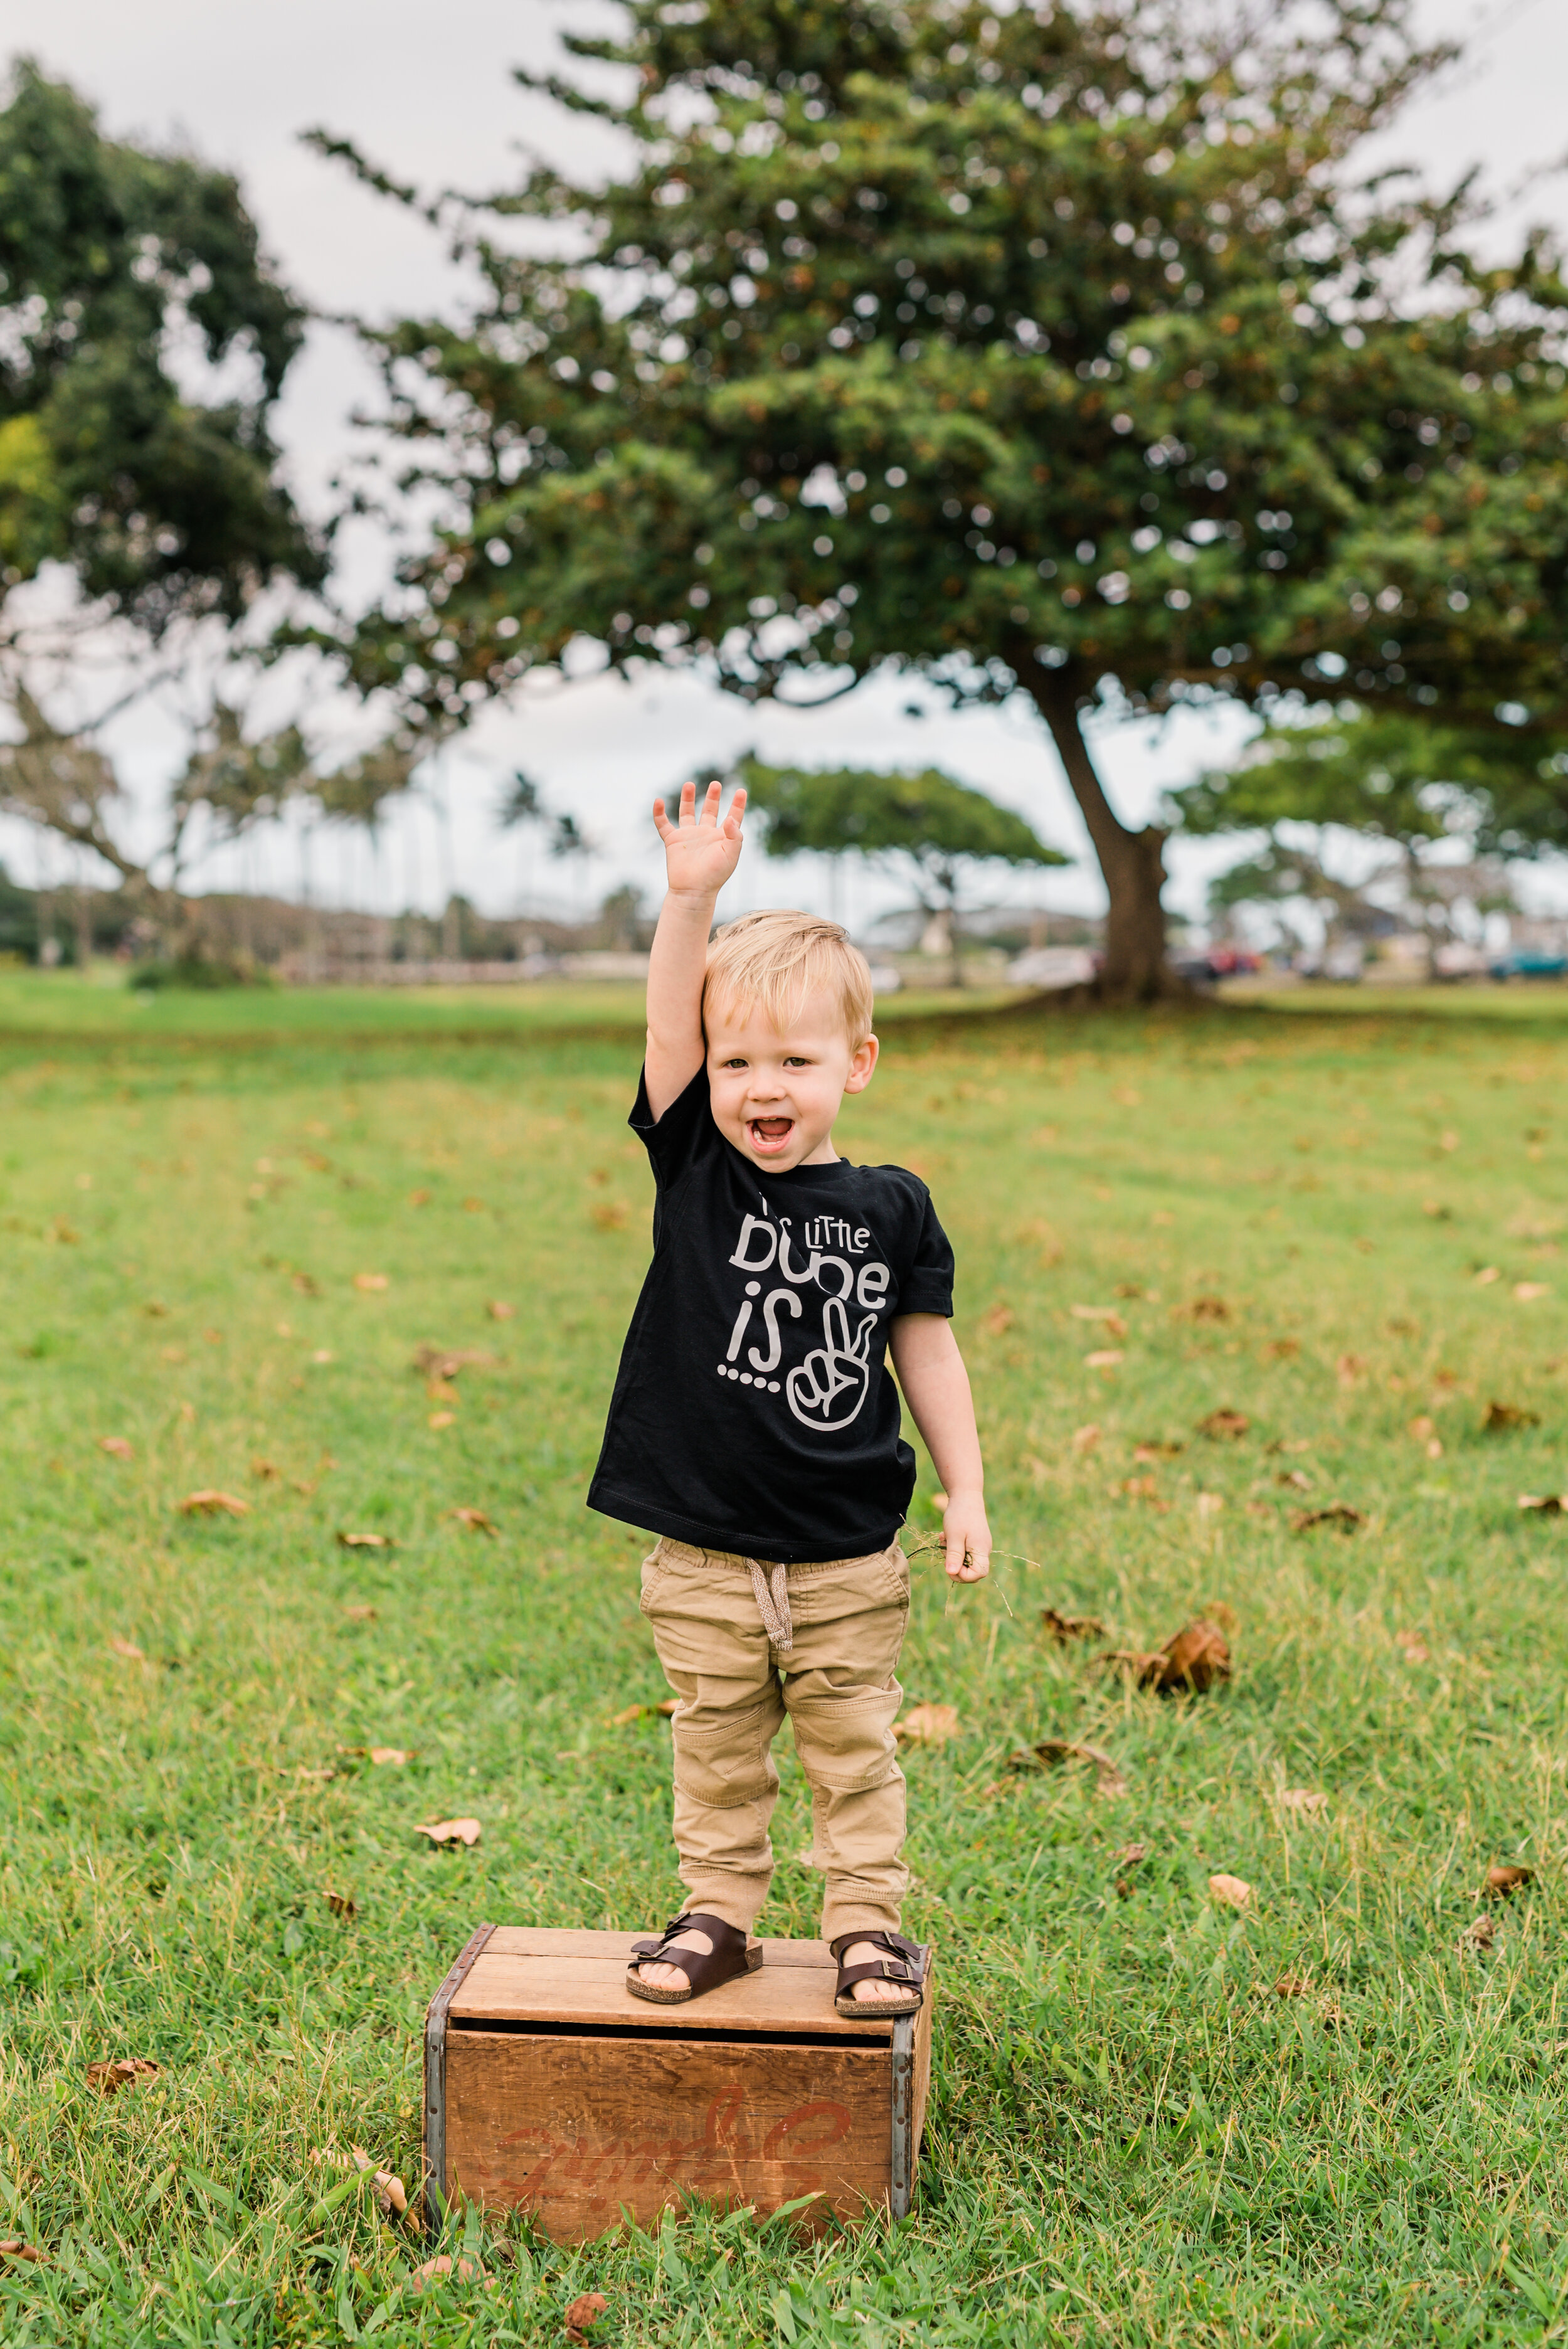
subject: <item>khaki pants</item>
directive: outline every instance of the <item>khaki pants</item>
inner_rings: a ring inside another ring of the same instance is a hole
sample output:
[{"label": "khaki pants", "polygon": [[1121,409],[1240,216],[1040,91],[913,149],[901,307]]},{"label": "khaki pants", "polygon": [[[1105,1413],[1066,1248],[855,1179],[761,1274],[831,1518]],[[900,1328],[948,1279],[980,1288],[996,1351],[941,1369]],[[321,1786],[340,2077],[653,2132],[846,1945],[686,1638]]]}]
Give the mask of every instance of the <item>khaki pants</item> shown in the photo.
[{"label": "khaki pants", "polygon": [[905,1829],[905,1785],[891,1730],[903,1696],[894,1674],[909,1610],[909,1570],[898,1546],[874,1555],[787,1568],[794,1647],[781,1657],[768,1637],[746,1559],[662,1538],[642,1566],[642,1609],[650,1621],[659,1661],[679,1701],[674,1719],[674,1835],[689,1909],[705,1909],[750,1933],[765,1903],[774,1866],[769,1829],[779,1783],[769,1748],[788,1712],[799,1759],[813,1793],[813,1859],[827,1874],[821,1933],[829,1941],[856,1930],[897,1930],[909,1873],[900,1859]]}]

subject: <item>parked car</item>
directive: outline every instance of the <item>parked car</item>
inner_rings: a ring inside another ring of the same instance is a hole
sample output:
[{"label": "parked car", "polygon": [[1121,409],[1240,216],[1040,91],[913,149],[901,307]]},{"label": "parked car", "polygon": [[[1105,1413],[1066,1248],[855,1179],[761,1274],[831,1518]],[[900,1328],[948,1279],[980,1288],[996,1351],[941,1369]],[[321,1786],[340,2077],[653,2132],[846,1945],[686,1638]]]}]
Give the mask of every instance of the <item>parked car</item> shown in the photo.
[{"label": "parked car", "polygon": [[1525,947],[1511,950],[1491,961],[1489,975],[1497,982],[1525,979],[1563,978],[1568,972],[1568,955],[1545,949]]}]

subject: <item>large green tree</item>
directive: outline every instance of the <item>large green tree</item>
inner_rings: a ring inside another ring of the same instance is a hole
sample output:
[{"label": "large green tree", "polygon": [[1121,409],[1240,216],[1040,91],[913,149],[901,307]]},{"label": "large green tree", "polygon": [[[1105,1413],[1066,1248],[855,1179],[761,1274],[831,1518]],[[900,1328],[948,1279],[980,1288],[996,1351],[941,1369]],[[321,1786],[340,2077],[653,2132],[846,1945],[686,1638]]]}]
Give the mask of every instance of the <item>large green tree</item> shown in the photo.
[{"label": "large green tree", "polygon": [[[74,572],[90,619],[119,615],[157,638],[178,618],[214,614],[238,620],[263,585],[278,575],[319,585],[325,556],[279,480],[268,419],[304,329],[304,311],[267,265],[234,179],[182,154],[158,154],[105,138],[91,109],[72,91],[23,61],[0,114],[0,642],[15,643],[15,622],[4,619],[5,594],[55,562]],[[222,374],[222,388],[206,400],[181,388],[170,354],[183,343]]]},{"label": "large green tree", "polygon": [[[617,665],[701,663],[738,694],[821,701],[881,670],[915,670],[958,703],[1026,696],[1051,731],[1109,892],[1105,991],[1145,997],[1163,988],[1162,830],[1125,825],[1103,789],[1085,719],[1223,697],[1257,708],[1343,675],[1360,695],[1491,724],[1501,702],[1532,726],[1562,709],[1568,472],[1560,337],[1568,305],[1552,252],[1535,236],[1507,268],[1481,269],[1464,250],[1468,197],[1429,203],[1397,177],[1357,175],[1356,156],[1435,61],[1414,42],[1406,0],[1332,0],[1238,16],[1144,0],[992,10],[980,0],[627,0],[619,38],[567,38],[576,64],[548,88],[619,131],[629,161],[601,183],[540,167],[490,211],[549,228],[520,256],[473,205],[449,214],[482,276],[483,296],[466,321],[409,320],[380,335],[400,480],[440,484],[445,525],[349,643],[355,675],[453,719],[588,636]],[[384,189],[391,182],[340,141],[323,140]]]},{"label": "large green tree", "polygon": [[954,986],[963,985],[959,895],[967,868],[975,863],[998,862],[1013,866],[1060,866],[1071,860],[1040,841],[1022,816],[935,769],[911,774],[863,770],[815,771],[770,767],[748,757],[738,771],[751,807],[764,817],[764,844],[770,856],[788,856],[805,851],[838,857],[850,853],[912,877],[922,905],[946,917]]}]

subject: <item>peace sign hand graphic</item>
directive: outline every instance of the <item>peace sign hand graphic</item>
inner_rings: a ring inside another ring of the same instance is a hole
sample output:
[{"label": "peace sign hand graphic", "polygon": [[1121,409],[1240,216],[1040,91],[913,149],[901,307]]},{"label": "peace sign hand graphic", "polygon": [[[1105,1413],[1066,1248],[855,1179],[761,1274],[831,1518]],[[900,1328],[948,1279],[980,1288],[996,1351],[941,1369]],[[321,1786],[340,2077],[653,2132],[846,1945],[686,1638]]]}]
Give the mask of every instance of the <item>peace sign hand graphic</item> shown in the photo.
[{"label": "peace sign hand graphic", "polygon": [[790,1411],[804,1425],[832,1433],[851,1423],[864,1402],[870,1383],[869,1340],[878,1317],[867,1314],[851,1340],[845,1305],[835,1298],[826,1302],[823,1314],[824,1345],[810,1351],[789,1375],[786,1384]]}]

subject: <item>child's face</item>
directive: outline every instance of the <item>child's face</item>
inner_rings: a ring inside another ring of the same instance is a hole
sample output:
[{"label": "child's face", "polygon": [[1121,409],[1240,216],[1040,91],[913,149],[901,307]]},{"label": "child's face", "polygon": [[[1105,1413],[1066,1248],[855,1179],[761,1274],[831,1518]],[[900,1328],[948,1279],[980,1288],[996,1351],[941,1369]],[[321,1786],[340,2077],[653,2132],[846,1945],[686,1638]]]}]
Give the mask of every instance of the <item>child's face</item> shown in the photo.
[{"label": "child's face", "polygon": [[706,1005],[711,1109],[716,1123],[727,1140],[759,1166],[776,1170],[833,1161],[831,1129],[843,1095],[861,1092],[871,1080],[880,1049],[874,1035],[851,1048],[838,1007],[830,996],[820,992],[809,996],[783,1031],[758,1005]]}]

